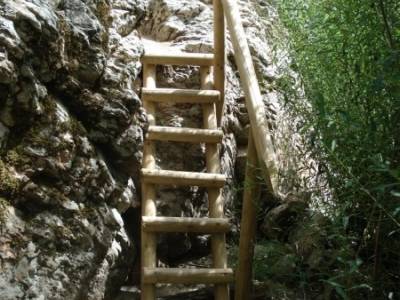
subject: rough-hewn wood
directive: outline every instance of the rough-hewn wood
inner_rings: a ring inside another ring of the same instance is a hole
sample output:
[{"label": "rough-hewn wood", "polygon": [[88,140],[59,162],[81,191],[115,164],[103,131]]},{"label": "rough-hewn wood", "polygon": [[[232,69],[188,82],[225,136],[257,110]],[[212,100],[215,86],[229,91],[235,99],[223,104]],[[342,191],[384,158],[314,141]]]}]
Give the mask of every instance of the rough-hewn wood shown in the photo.
[{"label": "rough-hewn wood", "polygon": [[198,104],[207,103],[212,103],[220,101],[220,92],[216,90],[204,90],[182,89],[178,89],[162,88],[154,89],[142,88],[142,100],[145,101],[159,102],[176,103],[200,103]]},{"label": "rough-hewn wood", "polygon": [[158,283],[164,283],[197,284],[218,284],[224,283],[226,284],[232,282],[234,278],[233,271],[232,269],[192,269],[170,268],[144,268],[144,279],[145,283],[149,283],[153,284]]},{"label": "rough-hewn wood", "polygon": [[188,128],[165,127],[159,126],[150,126],[147,134],[146,138],[150,140],[169,141],[181,142],[200,143],[219,143],[222,141],[223,133],[221,130],[211,130]]},{"label": "rough-hewn wood", "polygon": [[[227,268],[227,255],[225,234],[214,234],[211,239],[212,254],[213,260],[213,268]],[[224,204],[221,189],[213,188],[208,188],[209,216],[212,218],[224,218]],[[218,145],[214,144],[206,144],[206,158],[207,172],[214,173],[220,173],[221,171]],[[217,120],[216,108],[215,104],[203,104],[203,128],[208,129],[215,129],[218,127]],[[218,300],[229,300],[229,286],[226,284],[216,284],[214,292],[214,298]],[[213,87],[211,71],[210,68],[201,68],[201,88],[208,89]]]},{"label": "rough-hewn wood", "polygon": [[246,98],[246,104],[250,120],[251,128],[254,138],[261,169],[271,193],[275,194],[277,191],[277,181],[278,177],[276,163],[276,157],[268,124],[263,99],[261,94],[252,59],[241,20],[241,16],[239,10],[236,0],[220,0],[222,2],[232,42],[234,48],[236,64],[238,68],[242,85]]},{"label": "rough-hewn wood", "polygon": [[250,132],[247,156],[247,160],[246,173],[244,185],[243,204],[242,208],[240,234],[238,264],[236,271],[235,286],[235,300],[247,300],[249,295],[251,294],[251,286],[252,266],[257,219],[257,203],[260,196],[260,185],[257,181],[257,174],[259,173],[258,164],[258,160],[253,138]]},{"label": "rough-hewn wood", "polygon": [[178,171],[162,170],[146,169],[142,168],[142,179],[145,183],[149,183],[161,185],[187,186],[213,187],[218,188],[223,187],[226,179],[224,175],[218,174],[191,172]]},{"label": "rough-hewn wood", "polygon": [[142,224],[144,231],[149,232],[179,232],[210,233],[224,233],[229,232],[231,226],[228,219],[220,218],[195,218],[173,217],[152,217],[142,216]]},{"label": "rough-hewn wood", "polygon": [[[142,230],[141,237],[141,256],[142,268],[156,268],[156,236],[152,233],[147,233]],[[142,181],[142,216],[156,216],[156,206],[155,202],[156,196],[156,192],[153,185]],[[143,167],[146,168],[152,169],[156,166],[155,159],[155,151],[153,141],[145,141],[143,155]],[[156,88],[156,70],[155,65],[144,65],[144,86],[150,88]],[[155,300],[155,285],[145,284],[142,276],[141,289],[142,289],[141,298],[143,300]],[[155,125],[155,104],[151,102],[144,102],[143,104],[148,116],[149,125]]]},{"label": "rough-hewn wood", "polygon": [[213,0],[214,16],[214,78],[214,82],[216,90],[220,91],[221,95],[221,101],[216,104],[217,124],[219,126],[221,126],[225,103],[224,99],[225,91],[225,62],[226,58],[225,51],[225,21],[223,9],[222,4],[220,0]]},{"label": "rough-hewn wood", "polygon": [[143,64],[166,65],[183,65],[206,66],[212,66],[214,62],[214,55],[212,54],[197,53],[177,52],[163,52],[157,53],[153,52],[149,52],[144,55],[142,59]]}]

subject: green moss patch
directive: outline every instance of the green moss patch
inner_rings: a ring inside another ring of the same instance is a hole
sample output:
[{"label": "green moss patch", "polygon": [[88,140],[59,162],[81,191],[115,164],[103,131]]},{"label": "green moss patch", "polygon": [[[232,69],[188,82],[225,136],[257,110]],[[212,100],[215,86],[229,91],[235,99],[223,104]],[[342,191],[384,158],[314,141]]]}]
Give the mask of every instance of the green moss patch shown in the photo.
[{"label": "green moss patch", "polygon": [[16,192],[19,188],[20,184],[13,174],[12,173],[7,165],[1,160],[0,161],[0,195],[13,197]]}]

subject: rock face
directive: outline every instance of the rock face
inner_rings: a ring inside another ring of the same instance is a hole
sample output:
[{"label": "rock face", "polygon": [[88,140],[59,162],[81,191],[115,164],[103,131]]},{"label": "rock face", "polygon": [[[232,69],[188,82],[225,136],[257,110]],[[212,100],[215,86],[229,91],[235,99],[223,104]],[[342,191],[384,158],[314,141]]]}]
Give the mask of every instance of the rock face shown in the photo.
[{"label": "rock face", "polygon": [[[145,47],[171,47],[190,52],[212,52],[212,0],[4,0],[0,4],[0,286],[0,299],[113,299],[116,292],[127,280],[138,257],[136,249],[140,200],[138,191],[143,139],[147,121],[139,98],[141,65],[140,59]],[[266,41],[272,25],[254,14],[255,9],[269,14],[269,22],[277,17],[273,9],[262,1],[239,1],[243,12],[244,21],[269,113],[282,168],[281,193],[287,194],[294,182],[305,182],[296,173],[298,169],[312,170],[296,159],[296,151],[286,151],[300,140],[284,108],[279,91],[271,86],[280,75],[271,58],[272,45]],[[228,46],[227,105],[223,127],[225,135],[221,154],[224,172],[230,179],[224,191],[228,216],[234,216],[237,185],[243,178],[242,158],[247,143],[248,121],[231,48]],[[201,216],[207,213],[206,196],[203,190],[192,188],[177,190],[161,188],[158,195],[159,212],[165,215]],[[200,171],[204,169],[204,147],[196,145],[161,144],[157,145],[159,167],[166,169]],[[208,254],[208,243],[204,237],[173,235],[160,238],[159,254],[164,263],[173,265],[192,257]],[[159,107],[157,119],[161,124],[173,126],[201,127],[201,107],[164,105]],[[199,88],[199,69],[190,67],[160,67],[157,74],[159,87]],[[297,185],[300,194],[309,187],[308,183]]]},{"label": "rock face", "polygon": [[86,1],[9,0],[0,2],[0,142],[1,148],[0,181],[0,258],[1,262],[0,285],[0,299],[98,299],[109,298],[125,280],[135,258],[135,245],[128,235],[121,215],[130,207],[137,205],[136,182],[146,119],[134,86],[140,71],[139,57],[143,51],[135,28],[143,13],[143,4],[132,1]]}]

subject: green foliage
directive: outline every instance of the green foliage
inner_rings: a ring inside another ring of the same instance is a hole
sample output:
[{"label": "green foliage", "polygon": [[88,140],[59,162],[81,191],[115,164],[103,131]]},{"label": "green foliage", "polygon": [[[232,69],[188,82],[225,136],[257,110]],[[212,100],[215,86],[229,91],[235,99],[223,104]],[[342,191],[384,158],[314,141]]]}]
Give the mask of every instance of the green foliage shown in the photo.
[{"label": "green foliage", "polygon": [[254,255],[253,270],[256,280],[266,280],[272,277],[276,280],[283,280],[290,281],[298,279],[298,274],[295,269],[299,259],[288,245],[273,241],[262,241],[256,245],[254,251]]},{"label": "green foliage", "polygon": [[[305,218],[297,223],[291,230],[288,238],[276,240],[262,240],[256,243],[253,268],[255,279],[265,282],[279,283],[278,286],[270,285],[271,298],[278,297],[280,289],[300,296],[293,296],[288,299],[337,299],[337,297],[345,299],[358,299],[358,296],[363,295],[372,289],[365,281],[362,273],[363,261],[356,254],[352,246],[353,236],[344,235],[340,226],[335,226],[329,219],[317,214]],[[323,294],[324,298],[318,298]]]},{"label": "green foliage", "polygon": [[280,80],[279,85],[286,93],[286,103],[304,119],[302,130],[304,135],[308,136],[312,153],[320,161],[333,192],[333,202],[328,203],[337,231],[354,249],[354,256],[350,261],[364,263],[356,266],[362,274],[363,281],[338,282],[335,275],[351,271],[353,266],[344,263],[335,270],[326,270],[333,276],[322,280],[333,287],[339,298],[347,299],[349,294],[366,285],[374,287],[368,294],[376,298],[387,298],[390,293],[396,291],[400,272],[400,112],[400,3],[396,0],[275,0],[282,20],[289,33],[290,47],[289,51],[293,61],[293,69],[299,74],[308,102],[304,104],[293,89],[293,79],[289,76]]}]

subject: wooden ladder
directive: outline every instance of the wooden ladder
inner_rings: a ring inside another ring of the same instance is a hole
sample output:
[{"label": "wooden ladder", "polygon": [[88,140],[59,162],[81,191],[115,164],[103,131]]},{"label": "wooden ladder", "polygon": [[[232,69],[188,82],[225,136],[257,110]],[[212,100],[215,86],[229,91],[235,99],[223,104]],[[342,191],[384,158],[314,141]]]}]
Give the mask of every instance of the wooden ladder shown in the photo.
[{"label": "wooden ladder", "polygon": [[[218,144],[222,142],[223,133],[220,128],[224,100],[225,78],[225,30],[224,19],[221,2],[217,0],[214,3],[214,54],[188,53],[146,53],[142,59],[143,67],[143,82],[142,97],[143,105],[148,115],[149,127],[144,144],[143,167],[141,172],[142,188],[142,208],[141,253],[142,260],[141,281],[141,300],[155,300],[156,283],[171,284],[214,284],[214,294],[216,300],[229,300],[229,283],[233,281],[234,277],[232,269],[227,268],[227,256],[225,235],[230,229],[229,219],[224,218],[224,205],[222,195],[222,191],[225,181],[225,176],[220,174],[220,161]],[[213,263],[211,268],[206,269],[168,268],[158,268],[156,253],[156,234],[169,232],[180,233],[200,233],[211,234],[211,242]],[[209,216],[204,218],[165,217],[157,216],[156,203],[156,185],[189,186],[207,187],[209,210]],[[206,165],[207,173],[187,172],[156,169],[154,141],[167,141],[193,143],[204,143],[206,147]],[[166,127],[156,125],[155,113],[157,103],[186,103],[201,104],[203,113],[203,129]],[[201,90],[156,88],[156,65],[188,65],[200,67],[201,81]]]}]

